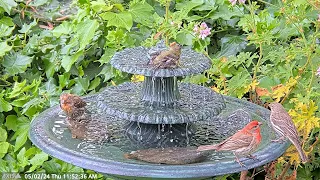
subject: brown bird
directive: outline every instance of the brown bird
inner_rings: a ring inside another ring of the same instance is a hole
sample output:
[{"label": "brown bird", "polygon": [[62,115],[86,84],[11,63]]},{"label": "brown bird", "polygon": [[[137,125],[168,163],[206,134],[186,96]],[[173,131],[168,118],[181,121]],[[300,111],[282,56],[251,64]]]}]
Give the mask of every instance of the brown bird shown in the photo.
[{"label": "brown bird", "polygon": [[236,161],[242,166],[244,166],[244,165],[239,159],[238,155],[246,156],[250,158],[256,158],[250,154],[257,148],[261,141],[260,127],[262,123],[255,120],[247,124],[244,128],[240,130],[230,137],[220,143],[212,145],[207,145],[199,146],[197,150],[200,151],[214,150],[219,151],[232,151],[236,157]]},{"label": "brown bird", "polygon": [[97,119],[93,119],[91,114],[87,111],[85,107],[88,104],[78,96],[71,94],[62,94],[60,97],[60,106],[62,110],[66,113],[67,117],[68,128],[71,132],[72,136],[72,138],[84,139],[90,141],[96,141],[101,142],[107,139],[108,139],[108,137],[107,124]]},{"label": "brown bird", "polygon": [[145,149],[134,151],[133,152],[124,154],[124,157],[128,159],[134,159],[152,163],[163,164],[167,164],[178,165],[195,163],[204,161],[207,157],[210,154],[206,152],[197,152],[195,147],[170,147],[166,148],[155,148]]},{"label": "brown bird", "polygon": [[177,43],[176,42],[172,42],[170,45],[170,46],[169,50],[158,52],[155,53],[151,55],[151,58],[148,64],[151,64],[155,69],[162,68],[160,69],[171,68],[175,68],[180,65],[181,46]]},{"label": "brown bird", "polygon": [[85,101],[83,100],[78,96],[71,94],[65,93],[60,96],[60,105],[61,109],[65,112],[69,120],[70,119],[75,120],[82,116],[85,112],[85,106],[87,105]]},{"label": "brown bird", "polygon": [[288,138],[296,148],[299,154],[300,158],[302,162],[306,162],[309,160],[308,159],[301,146],[301,144],[299,136],[296,128],[293,122],[291,117],[281,104],[276,102],[275,102],[268,104],[271,109],[270,121],[273,128],[277,133],[281,135],[282,136],[278,139],[276,140],[272,140],[275,142],[282,141],[286,138]]}]

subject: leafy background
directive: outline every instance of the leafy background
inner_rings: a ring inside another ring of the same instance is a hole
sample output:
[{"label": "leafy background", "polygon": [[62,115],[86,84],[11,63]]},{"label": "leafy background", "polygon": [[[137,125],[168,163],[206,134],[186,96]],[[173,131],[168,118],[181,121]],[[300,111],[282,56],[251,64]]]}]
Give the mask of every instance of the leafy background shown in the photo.
[{"label": "leafy background", "polygon": [[[263,167],[257,168],[254,172],[261,172],[257,176],[273,179],[284,177],[288,179],[320,179],[319,134],[320,78],[315,74],[320,65],[319,31],[320,23],[319,14],[320,4],[318,0],[267,0],[247,1],[243,4],[238,2],[233,7],[229,1],[219,0],[130,0],[99,0],[95,1],[81,0],[71,2],[63,0],[60,5],[57,0],[0,0],[0,134],[0,172],[45,172],[49,173],[76,172],[96,173],[72,165],[47,155],[33,145],[28,138],[28,131],[32,119],[45,109],[58,104],[59,95],[63,92],[69,92],[80,95],[96,93],[103,87],[116,85],[129,80],[138,81],[142,78],[117,71],[110,66],[109,61],[115,52],[128,47],[154,45],[159,39],[164,38],[166,42],[175,41],[183,45],[191,46],[196,50],[205,54],[212,60],[213,66],[203,74],[187,77],[182,81],[205,85],[223,94],[245,99],[263,106],[268,102],[277,101],[283,103],[296,124],[303,140],[303,146],[311,161],[305,164],[300,164],[296,151],[291,146],[281,158]],[[203,39],[193,32],[193,27],[204,21],[211,29],[211,35]],[[231,174],[215,178],[220,179],[238,179],[240,174]],[[248,177],[258,174],[250,171]]]}]

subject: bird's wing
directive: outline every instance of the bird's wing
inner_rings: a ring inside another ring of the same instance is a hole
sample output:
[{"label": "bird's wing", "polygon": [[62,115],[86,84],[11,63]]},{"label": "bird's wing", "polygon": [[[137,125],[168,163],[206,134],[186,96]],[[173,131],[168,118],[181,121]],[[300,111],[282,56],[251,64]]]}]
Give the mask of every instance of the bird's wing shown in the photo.
[{"label": "bird's wing", "polygon": [[244,133],[241,131],[238,132],[232,136],[225,140],[219,144],[219,148],[216,149],[219,150],[226,150],[226,151],[239,149],[240,148],[248,147],[252,142],[253,138],[253,135],[248,133]]},{"label": "bird's wing", "polygon": [[73,97],[75,98],[74,101],[75,101],[74,104],[75,107],[80,108],[85,107],[87,105],[86,102],[79,97],[77,96]]},{"label": "bird's wing", "polygon": [[297,139],[299,139],[297,130],[289,114],[284,110],[280,113],[273,113],[271,114],[271,118],[274,122],[275,125],[279,127],[278,128],[282,130],[285,136],[289,137],[293,137]]}]

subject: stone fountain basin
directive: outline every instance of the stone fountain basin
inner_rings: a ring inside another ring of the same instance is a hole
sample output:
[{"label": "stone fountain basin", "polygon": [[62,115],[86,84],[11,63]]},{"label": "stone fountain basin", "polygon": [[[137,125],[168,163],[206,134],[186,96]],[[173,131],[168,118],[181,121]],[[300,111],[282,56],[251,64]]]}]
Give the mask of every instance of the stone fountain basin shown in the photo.
[{"label": "stone fountain basin", "polygon": [[[262,130],[262,141],[256,152],[252,154],[259,159],[255,160],[246,158],[240,158],[247,167],[242,167],[235,161],[232,153],[228,152],[213,152],[205,162],[185,165],[175,165],[153,164],[134,160],[124,159],[123,154],[139,148],[131,146],[129,140],[119,135],[118,141],[102,144],[95,144],[72,138],[69,130],[65,128],[63,122],[64,116],[59,106],[55,106],[46,110],[31,122],[30,137],[32,142],[46,153],[64,161],[80,167],[102,173],[124,176],[146,177],[157,178],[195,178],[216,176],[220,175],[233,173],[257,167],[265,164],[280,157],[290,145],[289,141],[282,143],[275,143],[270,140],[278,137],[271,128],[269,120],[270,111],[264,108],[249,102],[226,96],[224,96],[226,103],[226,108],[218,117],[205,121],[216,126],[209,132],[217,134],[215,138],[202,137],[198,140],[194,138],[189,145],[197,146],[201,144],[212,144],[210,140],[219,141],[223,139],[237,131],[236,126],[243,126],[251,119],[256,119],[263,123]],[[94,103],[96,103],[98,95],[92,95],[83,98],[88,102],[89,106],[95,107]],[[117,118],[111,118],[110,124],[115,123],[115,126],[121,126],[122,120]],[[238,113],[232,114],[237,111],[245,112],[242,116],[240,112],[240,118],[231,118]],[[229,118],[237,120],[240,122],[227,122]],[[203,121],[196,125],[200,126]]]}]

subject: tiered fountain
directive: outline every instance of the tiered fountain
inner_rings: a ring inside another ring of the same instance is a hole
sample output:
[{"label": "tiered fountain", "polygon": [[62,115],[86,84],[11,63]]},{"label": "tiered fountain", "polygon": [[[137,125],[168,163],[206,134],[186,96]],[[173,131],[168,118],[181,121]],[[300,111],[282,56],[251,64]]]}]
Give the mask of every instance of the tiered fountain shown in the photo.
[{"label": "tiered fountain", "polygon": [[[208,88],[192,84],[178,82],[177,77],[185,76],[200,73],[212,66],[210,60],[203,55],[195,52],[189,48],[183,48],[180,59],[181,64],[178,68],[168,69],[156,69],[147,65],[149,60],[148,54],[165,49],[165,45],[159,44],[152,48],[139,47],[126,49],[115,54],[111,61],[113,67],[128,73],[144,75],[145,79],[143,83],[132,83],[128,82],[114,87],[108,87],[100,93],[83,98],[88,103],[87,108],[96,119],[97,118],[107,124],[109,133],[111,137],[108,142],[101,144],[71,138],[71,134],[64,123],[65,115],[58,106],[52,107],[41,114],[32,122],[30,134],[32,142],[48,154],[78,166],[104,173],[125,176],[163,178],[192,178],[207,177],[236,172],[260,166],[277,158],[285,151],[289,144],[288,142],[282,144],[272,143],[271,139],[276,138],[269,126],[269,110],[246,101],[221,95]],[[229,152],[212,152],[205,162],[183,165],[174,165],[154,164],[124,158],[124,154],[138,149],[155,148],[196,146],[216,143],[228,137],[253,119],[263,122],[262,131],[263,139],[258,149],[254,154],[258,160],[243,158],[244,168],[234,161],[234,156]]]}]

